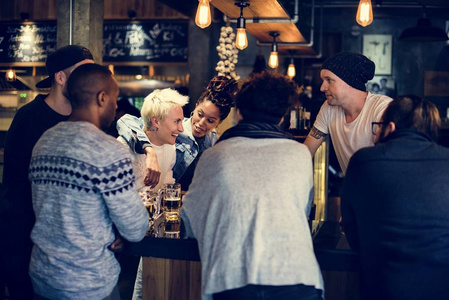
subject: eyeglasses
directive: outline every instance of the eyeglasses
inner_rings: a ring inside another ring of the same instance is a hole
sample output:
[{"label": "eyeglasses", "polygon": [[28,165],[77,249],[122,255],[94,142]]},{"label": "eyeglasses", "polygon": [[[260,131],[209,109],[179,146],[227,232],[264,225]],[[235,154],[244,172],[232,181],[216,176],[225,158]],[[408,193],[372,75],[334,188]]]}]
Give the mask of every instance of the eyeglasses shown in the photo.
[{"label": "eyeglasses", "polygon": [[372,131],[373,135],[376,135],[379,130],[383,124],[384,125],[388,124],[388,122],[373,122],[371,123],[372,125]]}]

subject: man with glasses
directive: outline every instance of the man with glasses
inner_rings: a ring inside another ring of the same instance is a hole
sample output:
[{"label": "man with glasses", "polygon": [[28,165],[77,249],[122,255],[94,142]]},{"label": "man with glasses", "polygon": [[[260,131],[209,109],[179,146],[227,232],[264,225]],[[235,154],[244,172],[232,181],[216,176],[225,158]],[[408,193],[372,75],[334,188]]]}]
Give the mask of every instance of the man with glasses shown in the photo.
[{"label": "man with glasses", "polygon": [[346,237],[351,247],[360,253],[361,269],[362,299],[408,300],[419,299],[447,299],[447,278],[449,278],[449,202],[449,149],[436,143],[440,122],[438,110],[433,103],[415,96],[402,96],[392,101],[388,106],[380,122],[374,122],[372,127],[376,129],[376,146],[362,149],[356,152],[350,160],[341,194],[342,221]]},{"label": "man with glasses", "polygon": [[386,124],[386,122],[374,122],[370,123],[372,124],[372,133],[375,137],[376,136],[378,132],[382,127],[382,126]]},{"label": "man with glasses", "polygon": [[379,120],[387,105],[392,99],[383,95],[372,94],[366,90],[366,83],[373,78],[375,70],[375,64],[366,57],[360,54],[348,52],[342,52],[326,59],[322,65],[321,72],[322,83],[321,90],[326,96],[326,100],[322,106],[313,127],[304,143],[313,155],[329,133],[341,168],[345,174],[350,157],[354,152],[361,148],[374,145],[374,136],[371,131],[371,123]]}]

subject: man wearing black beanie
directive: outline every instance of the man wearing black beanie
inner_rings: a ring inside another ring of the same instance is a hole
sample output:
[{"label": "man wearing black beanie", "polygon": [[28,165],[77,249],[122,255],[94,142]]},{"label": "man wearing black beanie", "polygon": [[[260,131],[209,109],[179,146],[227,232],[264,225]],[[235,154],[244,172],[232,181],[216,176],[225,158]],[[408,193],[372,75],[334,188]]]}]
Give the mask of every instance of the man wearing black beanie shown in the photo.
[{"label": "man wearing black beanie", "polygon": [[320,90],[326,94],[326,100],[320,110],[313,127],[304,143],[309,149],[312,156],[329,133],[341,168],[345,174],[350,157],[360,148],[374,145],[374,137],[370,123],[379,121],[388,104],[392,99],[383,95],[372,94],[366,90],[366,83],[373,78],[375,71],[375,64],[365,56],[357,53],[342,52],[328,58],[323,62],[320,75],[323,81]]}]

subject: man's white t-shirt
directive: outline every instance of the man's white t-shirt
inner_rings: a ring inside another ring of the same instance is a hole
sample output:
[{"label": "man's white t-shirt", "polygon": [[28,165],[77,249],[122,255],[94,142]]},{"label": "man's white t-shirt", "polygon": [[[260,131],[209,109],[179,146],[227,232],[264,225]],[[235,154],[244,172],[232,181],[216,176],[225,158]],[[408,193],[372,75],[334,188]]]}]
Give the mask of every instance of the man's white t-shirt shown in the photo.
[{"label": "man's white t-shirt", "polygon": [[330,134],[337,158],[343,173],[345,173],[351,156],[358,150],[362,148],[374,145],[375,136],[372,132],[372,122],[378,122],[381,118],[387,106],[392,99],[384,95],[368,93],[366,101],[360,113],[356,119],[350,123],[347,123],[343,109],[339,106],[330,106],[326,100],[320,110],[314,125],[318,130],[326,134]]}]

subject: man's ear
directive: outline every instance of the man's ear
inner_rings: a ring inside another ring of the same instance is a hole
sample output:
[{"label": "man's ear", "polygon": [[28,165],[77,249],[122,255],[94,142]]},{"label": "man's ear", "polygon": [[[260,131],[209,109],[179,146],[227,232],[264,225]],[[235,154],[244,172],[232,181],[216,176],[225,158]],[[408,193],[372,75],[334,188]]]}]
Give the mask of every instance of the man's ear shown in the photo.
[{"label": "man's ear", "polygon": [[243,117],[239,109],[236,109],[236,122],[239,123],[242,119],[243,121]]},{"label": "man's ear", "polygon": [[105,106],[106,102],[106,96],[107,96],[105,91],[100,91],[97,95],[97,100],[96,98],[98,106],[102,107]]},{"label": "man's ear", "polygon": [[156,117],[152,117],[151,120],[151,122],[154,127],[158,127],[159,125],[159,121]]},{"label": "man's ear", "polygon": [[63,86],[66,82],[68,78],[67,77],[64,71],[59,71],[54,74],[54,76],[55,82],[59,85]]},{"label": "man's ear", "polygon": [[385,136],[387,136],[388,135],[396,130],[396,127],[394,122],[389,122],[386,126],[385,132]]}]

